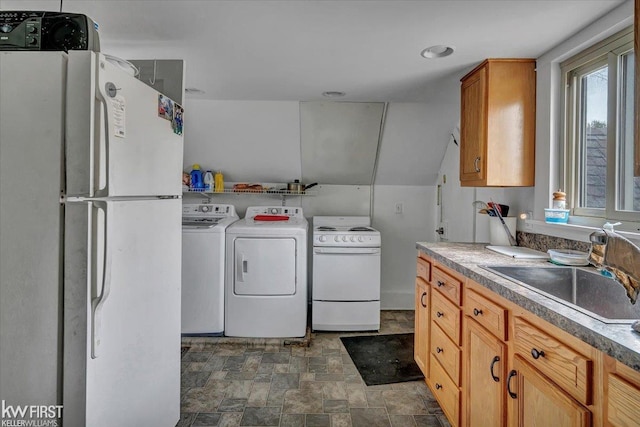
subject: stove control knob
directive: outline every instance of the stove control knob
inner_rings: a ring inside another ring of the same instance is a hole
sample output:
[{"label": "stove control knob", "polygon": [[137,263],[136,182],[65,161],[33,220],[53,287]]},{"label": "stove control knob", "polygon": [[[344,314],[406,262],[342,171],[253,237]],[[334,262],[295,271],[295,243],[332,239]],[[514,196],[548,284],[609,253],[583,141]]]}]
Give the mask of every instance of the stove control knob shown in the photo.
[{"label": "stove control knob", "polygon": [[340,241],[340,237],[339,236],[335,236],[334,240],[335,242],[339,242]]},{"label": "stove control knob", "polygon": [[322,235],[320,235],[318,240],[321,242],[326,242],[327,238],[326,236]]},{"label": "stove control knob", "polygon": [[342,240],[343,242],[347,242],[348,241],[348,237],[346,236],[342,236]]},{"label": "stove control knob", "polygon": [[364,240],[363,236],[359,236],[358,239],[359,242],[364,242]]},{"label": "stove control knob", "polygon": [[355,242],[356,241],[356,237],[355,236],[351,236],[350,238],[351,242]]}]

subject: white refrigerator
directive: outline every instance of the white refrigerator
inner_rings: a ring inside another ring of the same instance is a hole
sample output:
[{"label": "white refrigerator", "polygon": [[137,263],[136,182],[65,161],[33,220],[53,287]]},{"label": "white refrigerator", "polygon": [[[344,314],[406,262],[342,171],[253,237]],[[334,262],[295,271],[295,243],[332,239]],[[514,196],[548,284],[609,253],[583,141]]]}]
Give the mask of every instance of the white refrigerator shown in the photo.
[{"label": "white refrigerator", "polygon": [[[65,427],[134,426],[174,426],[179,419],[180,391],[181,208],[181,185],[183,137],[173,132],[172,124],[159,109],[159,93],[108,61],[102,54],[85,51],[58,52],[0,52],[0,401],[12,410],[2,413],[2,419],[45,418]],[[28,406],[51,406],[57,409],[45,413],[35,410],[22,417],[16,410]]]}]

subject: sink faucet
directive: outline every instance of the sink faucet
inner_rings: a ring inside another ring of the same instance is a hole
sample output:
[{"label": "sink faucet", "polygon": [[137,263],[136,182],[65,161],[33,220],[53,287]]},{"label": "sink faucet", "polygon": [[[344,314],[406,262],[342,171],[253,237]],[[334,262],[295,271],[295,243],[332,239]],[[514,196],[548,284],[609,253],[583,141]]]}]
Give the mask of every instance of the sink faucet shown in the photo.
[{"label": "sink faucet", "polygon": [[591,248],[588,259],[590,263],[597,268],[606,270],[613,274],[614,278],[625,288],[628,297],[631,303],[634,305],[640,292],[640,248],[632,242],[614,231],[612,224],[606,223],[601,232],[600,230],[590,234]]}]

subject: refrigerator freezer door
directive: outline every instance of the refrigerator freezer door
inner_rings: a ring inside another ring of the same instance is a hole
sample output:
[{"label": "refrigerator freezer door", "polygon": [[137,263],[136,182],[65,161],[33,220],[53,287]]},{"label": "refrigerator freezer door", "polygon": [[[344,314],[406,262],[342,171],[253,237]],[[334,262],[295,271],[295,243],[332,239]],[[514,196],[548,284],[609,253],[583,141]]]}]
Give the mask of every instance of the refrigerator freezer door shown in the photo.
[{"label": "refrigerator freezer door", "polygon": [[181,201],[177,199],[160,200],[97,201],[66,204],[65,233],[65,272],[64,311],[65,323],[63,413],[65,425],[110,426],[119,425],[174,426],[179,418],[180,365]]},{"label": "refrigerator freezer door", "polygon": [[181,183],[183,147],[183,137],[173,132],[172,122],[159,113],[159,93],[106,60],[102,54],[83,51],[70,51],[68,63],[66,125],[67,195],[71,196],[100,197],[180,195],[182,191]]}]

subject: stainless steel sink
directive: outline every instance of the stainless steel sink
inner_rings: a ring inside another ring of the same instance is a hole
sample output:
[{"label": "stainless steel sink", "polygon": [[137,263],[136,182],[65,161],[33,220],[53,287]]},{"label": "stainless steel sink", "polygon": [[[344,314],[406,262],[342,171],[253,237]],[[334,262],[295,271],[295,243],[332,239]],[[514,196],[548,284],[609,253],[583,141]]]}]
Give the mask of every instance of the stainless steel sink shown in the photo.
[{"label": "stainless steel sink", "polygon": [[626,295],[624,288],[612,279],[603,276],[595,270],[585,268],[567,267],[506,266],[479,266],[503,277],[564,304],[605,323],[631,323],[636,320],[640,319],[640,304],[632,305]]}]

